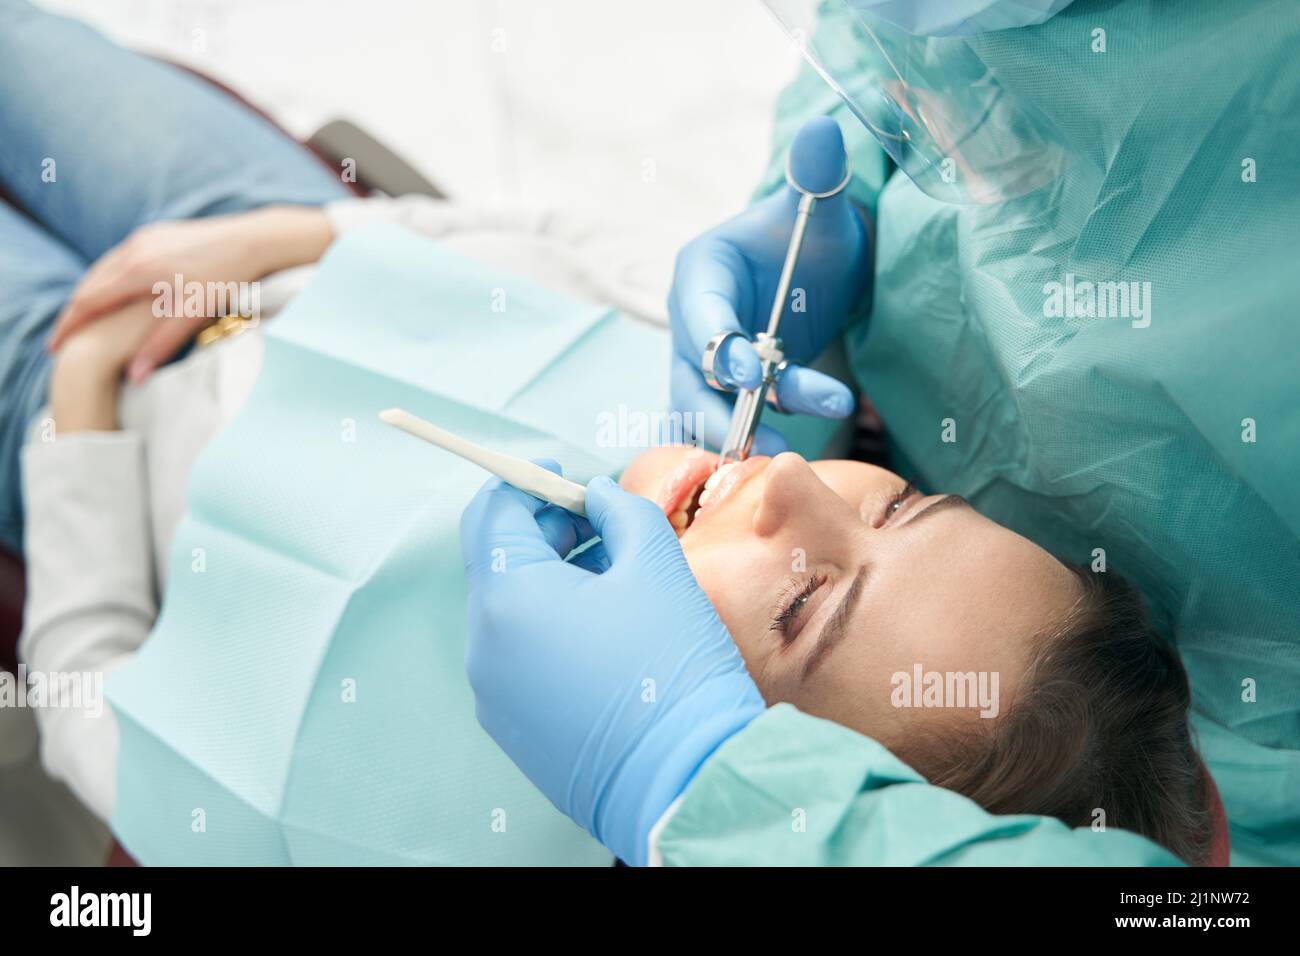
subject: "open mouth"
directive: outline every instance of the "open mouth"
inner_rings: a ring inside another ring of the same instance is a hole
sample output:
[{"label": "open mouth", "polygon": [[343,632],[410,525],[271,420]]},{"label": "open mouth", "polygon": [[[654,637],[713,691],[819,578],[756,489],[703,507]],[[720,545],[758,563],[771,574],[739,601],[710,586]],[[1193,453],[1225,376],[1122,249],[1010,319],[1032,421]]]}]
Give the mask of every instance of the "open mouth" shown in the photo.
[{"label": "open mouth", "polygon": [[691,527],[703,507],[707,506],[711,498],[729,472],[737,466],[734,462],[716,468],[716,456],[708,455],[695,459],[689,459],[666,481],[664,490],[659,501],[679,538]]},{"label": "open mouth", "polygon": [[700,504],[700,498],[704,491],[704,483],[702,482],[692,489],[687,499],[668,516],[676,534],[680,538],[685,531],[693,522],[699,510]]}]

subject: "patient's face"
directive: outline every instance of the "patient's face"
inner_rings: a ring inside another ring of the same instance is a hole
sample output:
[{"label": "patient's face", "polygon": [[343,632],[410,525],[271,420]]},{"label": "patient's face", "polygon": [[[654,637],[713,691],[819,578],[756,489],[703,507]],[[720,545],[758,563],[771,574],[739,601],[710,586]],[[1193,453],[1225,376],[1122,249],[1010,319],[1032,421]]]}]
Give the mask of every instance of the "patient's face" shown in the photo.
[{"label": "patient's face", "polygon": [[700,491],[717,457],[686,447],[661,447],[640,455],[623,474],[623,487],[657,501],[673,519],[692,570],[739,647],[750,672],[768,703],[789,702],[809,713],[846,725],[894,746],[921,722],[932,729],[946,721],[979,720],[979,707],[898,707],[893,674],[923,672],[997,672],[999,713],[1008,706],[1039,640],[1067,615],[1079,594],[1074,576],[1041,547],[981,516],[959,499],[913,490],[888,470],[853,461],[808,462],[793,453],[751,459],[719,474],[712,489]]}]

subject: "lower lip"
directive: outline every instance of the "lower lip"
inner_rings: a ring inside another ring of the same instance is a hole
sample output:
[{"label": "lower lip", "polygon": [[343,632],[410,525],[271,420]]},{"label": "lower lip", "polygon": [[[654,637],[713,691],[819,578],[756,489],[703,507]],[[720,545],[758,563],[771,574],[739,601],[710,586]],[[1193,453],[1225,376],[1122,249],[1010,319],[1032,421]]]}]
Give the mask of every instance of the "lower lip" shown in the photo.
[{"label": "lower lip", "polygon": [[712,514],[750,478],[766,467],[771,460],[769,456],[754,456],[746,459],[731,469],[712,490],[707,501],[701,505],[688,531],[699,525],[703,521],[707,522]]}]

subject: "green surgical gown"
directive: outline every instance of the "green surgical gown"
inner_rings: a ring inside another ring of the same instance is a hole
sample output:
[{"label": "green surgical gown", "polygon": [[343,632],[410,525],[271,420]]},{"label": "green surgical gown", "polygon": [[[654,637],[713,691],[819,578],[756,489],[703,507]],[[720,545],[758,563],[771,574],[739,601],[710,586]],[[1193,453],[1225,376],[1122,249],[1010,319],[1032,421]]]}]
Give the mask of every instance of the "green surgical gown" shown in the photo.
[{"label": "green surgical gown", "polygon": [[[1033,193],[991,206],[957,206],[932,200],[891,167],[873,139],[823,82],[806,68],[780,97],[774,156],[762,193],[781,184],[789,141],[806,118],[826,113],[839,119],[853,160],[852,196],[875,217],[874,293],[845,335],[856,383],[871,398],[889,429],[898,467],[932,490],[964,494],[983,513],[1064,557],[1124,575],[1142,590],[1157,626],[1175,642],[1190,676],[1197,741],[1229,816],[1233,864],[1300,864],[1300,8],[1293,2],[1077,2],[1043,25],[972,36],[967,42],[1006,89],[1052,121],[1073,160],[1065,175]],[[1135,835],[1076,830],[1036,817],[991,817],[964,798],[927,785],[874,741],[787,708],[774,709],[723,747],[701,770],[658,839],[664,863],[1163,863],[1174,858]],[[1149,292],[1144,315],[1065,316],[1047,300],[1066,283],[1125,282]],[[816,43],[834,70],[878,71],[869,50],[852,43],[839,7],[824,8]]]}]

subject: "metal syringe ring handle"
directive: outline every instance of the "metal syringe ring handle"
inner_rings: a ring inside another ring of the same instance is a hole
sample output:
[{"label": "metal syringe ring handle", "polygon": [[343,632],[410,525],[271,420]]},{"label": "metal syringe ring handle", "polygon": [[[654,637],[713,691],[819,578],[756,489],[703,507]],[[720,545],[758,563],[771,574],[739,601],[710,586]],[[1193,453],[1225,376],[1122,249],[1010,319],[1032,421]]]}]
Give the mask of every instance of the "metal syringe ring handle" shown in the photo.
[{"label": "metal syringe ring handle", "polygon": [[738,389],[728,431],[719,455],[718,465],[740,462],[749,456],[754,437],[768,392],[776,388],[779,370],[784,363],[781,340],[766,333],[760,333],[753,344],[762,361],[762,379],[755,389]]},{"label": "metal syringe ring handle", "polygon": [[737,387],[724,377],[725,373],[719,375],[718,358],[732,338],[739,338],[749,342],[748,336],[741,332],[733,330],[716,334],[710,338],[703,352],[701,363],[701,370],[707,384],[714,390],[726,392],[735,391]]}]

